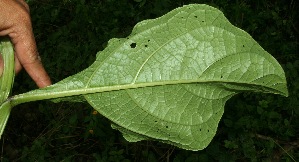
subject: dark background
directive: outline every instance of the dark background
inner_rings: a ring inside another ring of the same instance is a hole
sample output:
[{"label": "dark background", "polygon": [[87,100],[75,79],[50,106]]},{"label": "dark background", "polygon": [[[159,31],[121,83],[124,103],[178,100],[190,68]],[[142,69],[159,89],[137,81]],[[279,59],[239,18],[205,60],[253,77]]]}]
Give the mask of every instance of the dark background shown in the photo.
[{"label": "dark background", "polygon": [[[1,140],[1,161],[109,161],[113,162],[122,161],[146,162],[165,161],[183,162],[206,161],[290,161],[299,160],[299,58],[298,51],[299,21],[298,12],[299,2],[295,0],[257,0],[253,1],[245,0],[27,0],[31,9],[31,15],[38,48],[43,60],[44,65],[54,82],[58,81],[82,70],[87,67],[94,61],[96,53],[104,48],[109,39],[115,37],[125,37],[129,35],[134,25],[141,20],[158,17],[177,7],[192,3],[204,3],[219,8],[233,24],[248,32],[266,50],[276,58],[286,71],[290,96],[288,98],[276,95],[255,93],[243,93],[234,97],[228,101],[216,135],[208,147],[204,150],[195,152],[179,149],[175,147],[157,142],[148,141],[129,143],[124,140],[119,132],[111,129],[109,121],[94,111],[92,107],[84,103],[61,103],[55,104],[49,101],[35,102],[21,105],[14,108]],[[13,93],[17,94],[35,89],[35,85],[23,70],[16,78]]]}]

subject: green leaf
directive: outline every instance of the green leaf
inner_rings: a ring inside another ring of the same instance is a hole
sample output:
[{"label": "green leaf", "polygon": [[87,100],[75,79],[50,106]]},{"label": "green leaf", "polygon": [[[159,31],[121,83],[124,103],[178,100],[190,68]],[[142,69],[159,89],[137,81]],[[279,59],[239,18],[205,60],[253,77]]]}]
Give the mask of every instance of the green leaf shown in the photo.
[{"label": "green leaf", "polygon": [[2,135],[6,125],[9,117],[10,115],[11,109],[12,107],[9,102],[6,102],[2,104],[0,108],[0,139]]},{"label": "green leaf", "polygon": [[0,110],[0,139],[3,132],[10,114],[10,113],[12,106],[8,102],[4,104],[3,103],[8,97],[12,87],[14,79],[14,54],[13,47],[9,39],[5,38],[1,38],[0,43],[0,56],[2,56],[3,64],[4,65],[3,70],[1,68],[0,70],[3,74],[0,74],[0,101],[1,105]]},{"label": "green leaf", "polygon": [[72,101],[68,96],[83,95],[88,102],[100,113],[112,121],[115,129],[119,129],[129,141],[137,141],[145,139],[152,139],[171,144],[185,149],[196,150],[204,149],[216,134],[218,124],[224,111],[225,102],[238,93],[245,91],[252,91],[288,95],[285,74],[278,62],[244,31],[232,25],[218,9],[205,5],[194,4],[178,8],[157,19],[142,21],[135,26],[131,35],[126,38],[110,40],[106,49],[98,53],[96,61],[87,69],[58,83],[47,88],[34,91],[11,98],[12,105],[30,101],[55,98]]},{"label": "green leaf", "polygon": [[6,100],[9,95],[10,92],[13,84],[14,76],[14,52],[13,47],[9,39],[5,38],[1,38],[0,41],[0,54],[2,57],[4,67],[0,67],[1,68],[0,71],[1,71],[0,76],[0,103],[1,103]]}]

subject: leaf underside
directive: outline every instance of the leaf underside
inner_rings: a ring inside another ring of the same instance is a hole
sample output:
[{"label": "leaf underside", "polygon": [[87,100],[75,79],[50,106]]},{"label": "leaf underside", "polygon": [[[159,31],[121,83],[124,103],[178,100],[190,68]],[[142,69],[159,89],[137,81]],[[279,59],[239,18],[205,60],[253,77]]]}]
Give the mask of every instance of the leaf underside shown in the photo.
[{"label": "leaf underside", "polygon": [[240,92],[247,91],[253,91],[279,94],[288,96],[284,71],[275,59],[269,54],[248,34],[244,31],[230,24],[221,11],[215,8],[205,5],[193,4],[178,8],[157,19],[142,21],[135,26],[131,34],[127,38],[115,39],[110,40],[106,49],[98,53],[96,61],[87,69],[56,84],[44,89],[31,92],[36,94],[61,92],[70,93],[84,91],[84,97],[97,111],[113,122],[113,127],[121,131],[126,139],[133,142],[146,139],[156,140],[174,145],[188,150],[202,150],[210,143],[216,132],[218,124],[223,114],[225,102],[230,98]]}]

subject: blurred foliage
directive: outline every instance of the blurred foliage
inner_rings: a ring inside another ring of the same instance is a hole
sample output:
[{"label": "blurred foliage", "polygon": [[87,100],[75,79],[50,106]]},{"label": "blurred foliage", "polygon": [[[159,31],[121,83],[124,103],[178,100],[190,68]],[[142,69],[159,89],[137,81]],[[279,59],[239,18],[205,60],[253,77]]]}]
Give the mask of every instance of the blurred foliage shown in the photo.
[{"label": "blurred foliage", "polygon": [[[224,114],[215,137],[210,145],[205,150],[194,152],[180,149],[159,142],[145,141],[134,143],[127,143],[119,133],[111,128],[109,121],[100,115],[87,104],[81,103],[63,103],[55,104],[47,101],[24,104],[14,108],[1,141],[1,161],[95,161],[112,162],[146,161],[150,162],[161,161],[187,162],[204,161],[299,161],[299,57],[298,53],[299,23],[298,11],[299,3],[294,0],[285,1],[281,0],[258,0],[254,1],[240,0],[105,0],[27,0],[31,10],[32,21],[37,43],[44,65],[54,82],[76,73],[89,66],[95,58],[95,54],[106,46],[107,41],[114,37],[126,37],[131,31],[133,26],[141,20],[158,17],[179,6],[192,3],[204,3],[219,8],[233,24],[245,30],[281,63],[286,72],[290,96],[288,98],[269,94],[244,93],[234,97],[227,102]],[[24,71],[17,76],[13,93],[17,94],[37,88]]]}]

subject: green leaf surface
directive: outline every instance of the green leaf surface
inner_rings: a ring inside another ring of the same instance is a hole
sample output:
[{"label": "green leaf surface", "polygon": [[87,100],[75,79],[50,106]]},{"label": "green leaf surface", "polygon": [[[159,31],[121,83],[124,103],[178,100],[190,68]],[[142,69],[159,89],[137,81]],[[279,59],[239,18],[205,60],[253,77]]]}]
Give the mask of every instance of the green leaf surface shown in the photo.
[{"label": "green leaf surface", "polygon": [[14,76],[14,52],[13,47],[9,39],[5,38],[1,38],[0,41],[0,52],[3,62],[4,67],[0,67],[1,68],[0,81],[0,103],[1,103],[6,100],[9,95],[10,92],[13,84]]},{"label": "green leaf surface", "polygon": [[24,102],[43,99],[58,98],[72,101],[72,99],[63,97],[83,94],[86,100],[98,111],[113,122],[114,128],[121,131],[126,139],[133,142],[145,139],[152,139],[171,144],[188,150],[200,150],[205,148],[216,134],[217,127],[224,111],[225,102],[230,98],[238,93],[245,91],[252,91],[288,95],[284,71],[276,60],[269,54],[246,32],[232,25],[218,9],[205,5],[194,4],[178,8],[157,19],[142,21],[135,26],[131,34],[127,38],[115,39],[110,40],[106,49],[98,53],[96,61],[88,68],[81,72],[47,88],[14,97],[11,104],[15,105]]},{"label": "green leaf surface", "polygon": [[0,139],[3,133],[9,117],[10,115],[10,114],[12,107],[9,102],[5,102],[1,105],[0,110]]},{"label": "green leaf surface", "polygon": [[14,79],[14,54],[13,47],[9,39],[5,38],[1,38],[0,43],[0,54],[2,58],[4,67],[0,67],[4,70],[0,69],[2,73],[0,77],[0,104],[1,102],[0,111],[0,139],[3,132],[10,114],[11,108],[12,108],[9,102],[6,102],[4,105],[3,103],[8,97],[11,91]]}]

